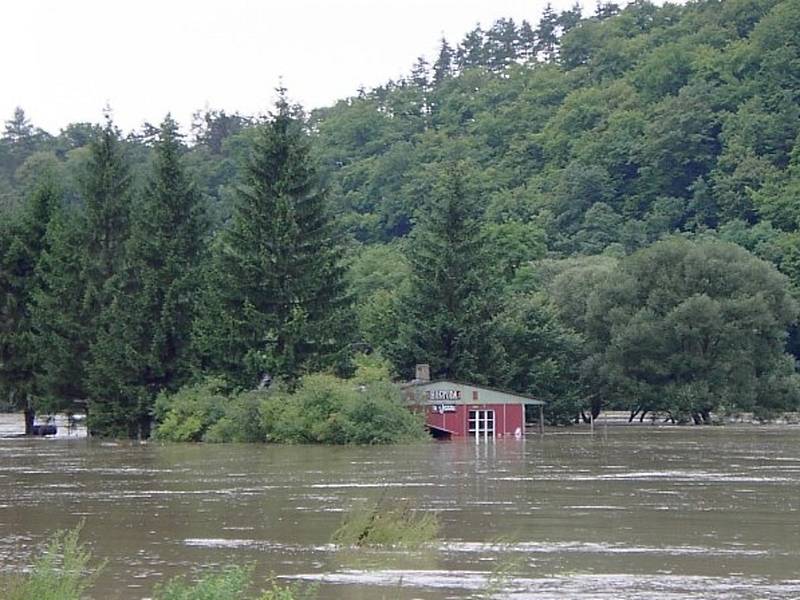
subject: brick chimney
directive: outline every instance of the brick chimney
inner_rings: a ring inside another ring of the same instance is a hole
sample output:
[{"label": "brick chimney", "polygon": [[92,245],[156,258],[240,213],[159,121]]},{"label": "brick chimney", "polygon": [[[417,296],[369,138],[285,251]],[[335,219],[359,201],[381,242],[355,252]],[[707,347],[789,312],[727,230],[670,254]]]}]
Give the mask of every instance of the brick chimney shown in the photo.
[{"label": "brick chimney", "polygon": [[430,382],[431,379],[430,374],[430,368],[429,364],[416,364],[415,380],[416,380],[422,383]]}]

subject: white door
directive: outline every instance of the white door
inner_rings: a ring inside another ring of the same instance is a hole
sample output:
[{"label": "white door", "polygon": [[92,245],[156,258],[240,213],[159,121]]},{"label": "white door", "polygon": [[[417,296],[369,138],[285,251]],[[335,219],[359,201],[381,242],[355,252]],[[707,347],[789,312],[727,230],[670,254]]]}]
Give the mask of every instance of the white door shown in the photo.
[{"label": "white door", "polygon": [[495,411],[491,410],[469,410],[468,430],[470,435],[475,437],[477,441],[483,440],[493,439],[495,435]]}]

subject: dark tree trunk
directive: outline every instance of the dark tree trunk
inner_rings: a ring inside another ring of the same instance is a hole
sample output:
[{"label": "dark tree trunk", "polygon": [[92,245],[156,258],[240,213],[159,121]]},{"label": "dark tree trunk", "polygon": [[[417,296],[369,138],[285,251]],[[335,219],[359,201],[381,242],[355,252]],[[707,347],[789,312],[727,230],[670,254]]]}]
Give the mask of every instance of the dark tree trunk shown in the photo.
[{"label": "dark tree trunk", "polygon": [[596,421],[602,409],[602,400],[593,400],[591,404],[591,408],[592,420]]},{"label": "dark tree trunk", "polygon": [[24,409],[25,429],[25,435],[29,436],[33,435],[33,431],[35,416],[35,410],[29,406]]},{"label": "dark tree trunk", "polygon": [[148,439],[151,434],[152,419],[151,419],[150,415],[142,415],[139,420],[139,439],[141,440]]}]

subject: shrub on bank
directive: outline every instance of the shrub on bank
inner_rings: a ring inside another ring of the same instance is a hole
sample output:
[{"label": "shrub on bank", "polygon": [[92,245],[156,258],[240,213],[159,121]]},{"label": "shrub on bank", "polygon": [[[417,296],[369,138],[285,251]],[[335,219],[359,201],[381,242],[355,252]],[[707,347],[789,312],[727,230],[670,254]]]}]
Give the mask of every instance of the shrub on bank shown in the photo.
[{"label": "shrub on bank", "polygon": [[346,444],[390,444],[419,440],[427,438],[422,417],[407,410],[400,389],[389,381],[389,370],[375,359],[359,362],[354,378],[343,379],[327,374],[313,374],[303,377],[294,390],[276,384],[268,391],[253,391],[226,395],[223,382],[213,379],[184,388],[172,396],[161,395],[157,401],[155,437],[164,441],[253,442]]},{"label": "shrub on bank", "polygon": [[219,443],[229,442],[244,443],[262,442],[266,440],[266,433],[262,425],[261,406],[264,392],[248,392],[230,396],[225,404],[223,416],[209,427],[203,439],[208,442]]},{"label": "shrub on bank", "polygon": [[418,416],[410,412],[403,403],[399,388],[388,382],[377,382],[357,384],[352,380],[342,380],[331,375],[315,374],[303,378],[299,387],[292,393],[282,392],[266,395],[261,406],[262,422],[268,441],[284,443],[367,444],[391,444],[423,439],[425,435],[424,425]]},{"label": "shrub on bank", "polygon": [[155,404],[155,416],[158,424],[155,430],[155,437],[161,440],[179,442],[193,442],[202,441],[210,427],[224,417],[228,400],[225,383],[222,379],[210,378],[198,384],[186,386],[174,394],[160,393]]}]

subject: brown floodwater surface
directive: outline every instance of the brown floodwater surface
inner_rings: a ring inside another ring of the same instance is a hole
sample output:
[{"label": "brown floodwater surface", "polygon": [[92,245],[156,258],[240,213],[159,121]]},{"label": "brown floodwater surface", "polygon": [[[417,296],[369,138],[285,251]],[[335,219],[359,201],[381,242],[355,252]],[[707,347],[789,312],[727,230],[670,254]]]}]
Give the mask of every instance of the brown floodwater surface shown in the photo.
[{"label": "brown floodwater surface", "polygon": [[[481,593],[490,582],[504,599],[800,598],[800,427],[616,427],[590,435],[565,429],[521,440],[482,444],[459,442],[371,448],[249,445],[173,445],[105,442],[73,438],[46,440],[0,439],[0,569],[11,570],[29,567],[34,550],[56,529],[73,527],[85,518],[83,537],[96,556],[108,561],[91,594],[94,599],[137,600],[151,596],[154,585],[178,574],[198,575],[225,564],[252,564],[260,586],[271,573],[285,579],[317,582],[320,600],[467,598]],[[329,542],[346,509],[363,500],[407,501],[419,509],[438,511],[442,525],[440,541],[419,551],[342,551]],[[503,570],[514,576],[496,577]]]}]

